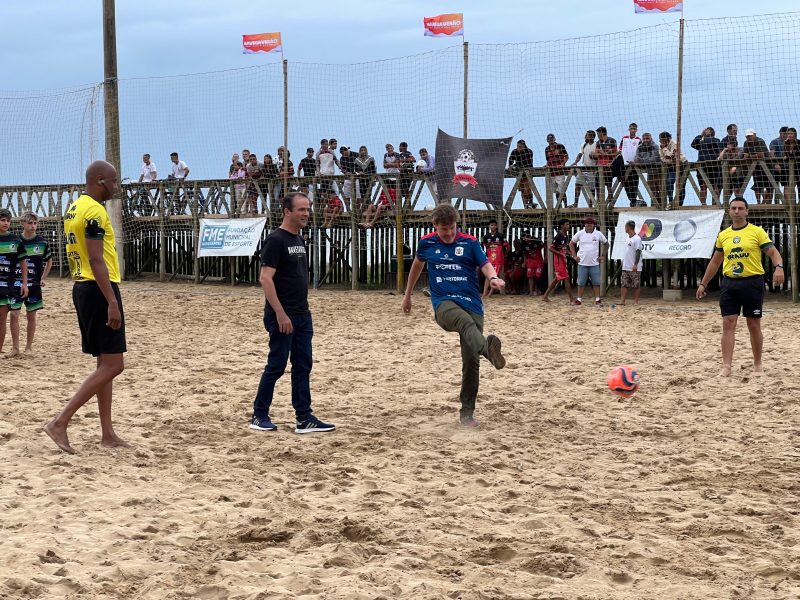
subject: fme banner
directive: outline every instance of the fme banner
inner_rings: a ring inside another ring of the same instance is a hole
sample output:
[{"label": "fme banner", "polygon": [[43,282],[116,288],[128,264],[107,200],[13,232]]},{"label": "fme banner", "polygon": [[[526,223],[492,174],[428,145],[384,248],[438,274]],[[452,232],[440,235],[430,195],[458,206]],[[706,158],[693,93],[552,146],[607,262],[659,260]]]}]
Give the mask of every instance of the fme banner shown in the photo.
[{"label": "fme banner", "polygon": [[198,257],[219,256],[252,256],[257,249],[266,221],[266,216],[257,218],[223,219],[200,219],[200,226],[198,252]]},{"label": "fme banner", "polygon": [[718,235],[724,214],[724,210],[660,211],[658,212],[620,212],[615,234],[611,258],[621,260],[625,252],[628,236],[625,230],[626,221],[634,221],[635,225],[634,231],[640,236],[643,244],[642,258],[646,259],[697,258],[710,258]]}]

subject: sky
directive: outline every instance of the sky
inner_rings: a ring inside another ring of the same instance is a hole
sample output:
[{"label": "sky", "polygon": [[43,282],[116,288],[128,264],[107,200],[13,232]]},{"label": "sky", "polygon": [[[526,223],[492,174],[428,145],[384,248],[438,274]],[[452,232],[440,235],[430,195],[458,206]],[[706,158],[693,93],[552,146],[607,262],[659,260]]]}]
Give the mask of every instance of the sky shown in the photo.
[{"label": "sky", "polygon": [[[373,155],[382,156],[384,143],[407,138],[413,150],[434,144],[437,126],[459,135],[462,121],[462,52],[458,38],[435,39],[423,36],[422,17],[451,12],[464,12],[466,40],[470,42],[470,136],[525,136],[541,163],[545,134],[553,130],[573,155],[585,129],[604,124],[619,139],[631,120],[638,120],[641,132],[675,128],[677,15],[635,15],[632,0],[575,0],[515,2],[322,1],[229,3],[209,0],[137,1],[117,0],[117,42],[124,176],[137,178],[143,152],[149,150],[164,174],[170,150],[179,151],[197,177],[222,177],[231,153],[247,146],[272,155],[282,140],[282,74],[278,55],[242,55],[240,34],[281,31],[290,73],[290,147],[295,162],[322,137],[334,135],[347,145],[368,144]],[[93,85],[102,80],[102,2],[96,0],[0,2],[0,53],[3,76],[0,86],[0,138],[15,140],[15,147],[0,149],[0,184],[79,179],[82,168],[102,151],[102,104]],[[711,123],[719,132],[729,120],[767,130],[758,134],[768,140],[784,119],[797,113],[791,100],[800,84],[790,21],[775,18],[737,19],[731,23],[698,20],[799,10],[797,0],[686,0],[687,38],[684,109],[685,137]],[[48,174],[18,158],[43,149],[52,160]]]}]

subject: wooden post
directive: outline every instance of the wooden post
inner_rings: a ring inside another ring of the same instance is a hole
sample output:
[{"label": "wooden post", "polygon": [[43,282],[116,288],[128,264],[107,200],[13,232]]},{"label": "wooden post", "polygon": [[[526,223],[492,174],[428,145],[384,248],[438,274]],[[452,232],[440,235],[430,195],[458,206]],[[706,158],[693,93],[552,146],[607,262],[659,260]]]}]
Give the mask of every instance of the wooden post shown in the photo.
[{"label": "wooden post", "polygon": [[[794,160],[789,163],[788,193],[787,198],[789,217],[789,247],[791,275],[792,301],[796,303],[800,302],[800,291],[798,287],[798,260],[797,238],[798,234],[796,213],[797,209],[796,184],[798,175],[797,170],[797,164]],[[783,257],[785,263],[786,257]]]},{"label": "wooden post", "polygon": [[[122,174],[120,142],[116,41],[115,16],[115,0],[103,0],[104,79],[104,115],[106,160],[116,168],[118,176],[118,180],[122,181]],[[124,278],[125,274],[124,245],[122,222],[122,209],[120,197],[107,200],[106,208],[116,236],[116,246],[119,262],[120,275]]]},{"label": "wooden post", "polygon": [[167,253],[166,242],[167,238],[166,229],[166,212],[164,204],[164,193],[163,186],[159,185],[157,193],[157,201],[155,205],[156,214],[159,220],[159,281],[166,281],[166,271]]},{"label": "wooden post", "polygon": [[359,228],[357,222],[357,218],[360,213],[359,207],[361,203],[357,197],[359,184],[356,178],[352,176],[351,181],[352,196],[354,200],[351,204],[351,242],[351,289],[355,291],[359,289],[359,274],[360,270],[359,265],[359,245],[360,241]]},{"label": "wooden post", "polygon": [[[466,140],[468,136],[468,42],[464,41],[463,44],[463,136]],[[462,198],[462,222],[461,227],[462,231],[466,231],[466,222],[467,202],[466,198]]]},{"label": "wooden post", "polygon": [[398,269],[397,274],[397,289],[398,293],[404,293],[405,280],[404,273],[405,263],[404,259],[403,244],[404,235],[403,234],[403,228],[402,205],[400,191],[400,178],[395,179],[396,193],[396,197],[398,200],[395,205],[396,227],[396,247],[397,265]]},{"label": "wooden post", "polygon": [[546,193],[545,232],[545,255],[547,258],[548,287],[555,277],[554,270],[553,256],[549,249],[553,241],[553,230],[554,210],[553,193],[551,179],[548,173],[545,185]]},{"label": "wooden post", "polygon": [[283,173],[283,193],[284,197],[289,191],[288,184],[289,171],[288,142],[288,125],[289,121],[288,112],[288,61],[283,59],[283,94],[284,98],[283,115],[283,124],[284,134],[283,138],[284,156],[282,157]]}]

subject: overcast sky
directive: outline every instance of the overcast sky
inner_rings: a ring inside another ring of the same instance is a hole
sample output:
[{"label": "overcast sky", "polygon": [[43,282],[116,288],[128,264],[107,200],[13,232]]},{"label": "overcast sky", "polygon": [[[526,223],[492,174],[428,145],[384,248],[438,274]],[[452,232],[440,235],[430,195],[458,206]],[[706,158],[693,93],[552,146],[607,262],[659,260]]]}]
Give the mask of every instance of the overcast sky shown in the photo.
[{"label": "overcast sky", "polygon": [[[422,17],[443,13],[464,12],[466,41],[482,44],[537,41],[611,33],[674,20],[676,15],[634,15],[632,0],[516,0],[512,1],[326,0],[251,0],[247,2],[228,2],[221,0],[116,0],[119,78],[162,76],[230,69],[271,61],[278,58],[241,54],[241,34],[282,31],[286,58],[291,61],[322,63],[349,63],[404,56],[453,45],[454,39],[423,38]],[[3,91],[63,88],[102,80],[102,0],[26,0],[22,1],[2,0],[0,4],[0,53],[3,77],[0,87]],[[799,10],[798,0],[684,0],[686,19],[695,19]]]},{"label": "overcast sky", "polygon": [[[283,138],[283,93],[280,56],[241,54],[241,34],[281,31],[289,70],[289,147],[296,165],[308,146],[317,146],[321,137],[337,136],[343,146],[367,145],[380,166],[385,143],[407,141],[415,154],[421,146],[434,147],[437,127],[457,136],[462,133],[463,73],[461,39],[423,37],[422,17],[463,11],[470,50],[469,134],[473,137],[524,137],[542,165],[546,134],[553,131],[574,157],[586,129],[604,125],[619,139],[634,119],[642,132],[676,131],[678,15],[635,15],[632,0],[580,0],[493,2],[384,1],[224,2],[217,0],[117,0],[117,29],[123,176],[138,179],[142,152],[150,152],[162,178],[166,175],[170,151],[177,150],[191,167],[191,178],[225,177],[231,153],[247,148],[274,155]],[[0,144],[0,184],[80,181],[87,163],[104,155],[101,94],[95,84],[103,79],[101,0],[0,2],[0,112],[0,140],[13,142]],[[769,142],[782,124],[796,124],[800,63],[795,41],[800,25],[800,14],[721,20],[742,15],[783,13],[800,8],[798,0],[685,0],[687,27],[684,87],[684,152],[693,161],[690,139],[710,124],[723,136],[726,123],[737,122],[741,131],[752,126]],[[26,157],[47,155],[47,169]],[[37,90],[81,89],[49,95]]]}]

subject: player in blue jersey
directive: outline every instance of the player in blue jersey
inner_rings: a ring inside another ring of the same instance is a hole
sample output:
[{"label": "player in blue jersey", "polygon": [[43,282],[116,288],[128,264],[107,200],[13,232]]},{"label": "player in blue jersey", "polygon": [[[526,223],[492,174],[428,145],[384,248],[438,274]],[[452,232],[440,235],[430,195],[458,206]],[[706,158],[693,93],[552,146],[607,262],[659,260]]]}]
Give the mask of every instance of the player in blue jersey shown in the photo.
[{"label": "player in blue jersey", "polygon": [[460,423],[467,427],[478,427],[479,423],[473,417],[479,384],[480,357],[484,356],[499,370],[507,364],[501,352],[501,340],[493,335],[483,337],[483,305],[478,281],[477,268],[481,270],[493,289],[501,290],[505,285],[488,259],[476,238],[458,231],[456,223],[458,214],[451,204],[439,204],[431,214],[435,232],[423,237],[418,244],[417,253],[410,271],[406,290],[402,303],[403,312],[409,314],[412,307],[411,298],[414,287],[426,263],[428,267],[429,286],[436,322],[446,331],[459,332],[462,361],[462,373]]},{"label": "player in blue jersey", "polygon": [[[21,242],[25,249],[27,268],[28,295],[23,302],[26,308],[27,326],[26,330],[27,334],[25,352],[31,352],[36,328],[36,321],[37,311],[44,307],[42,290],[52,267],[52,254],[50,246],[44,238],[37,234],[38,216],[31,212],[23,214],[21,221],[23,228]],[[20,311],[13,311],[11,315],[12,328],[19,329]],[[21,285],[22,279],[21,265],[17,265],[16,282]]]}]

